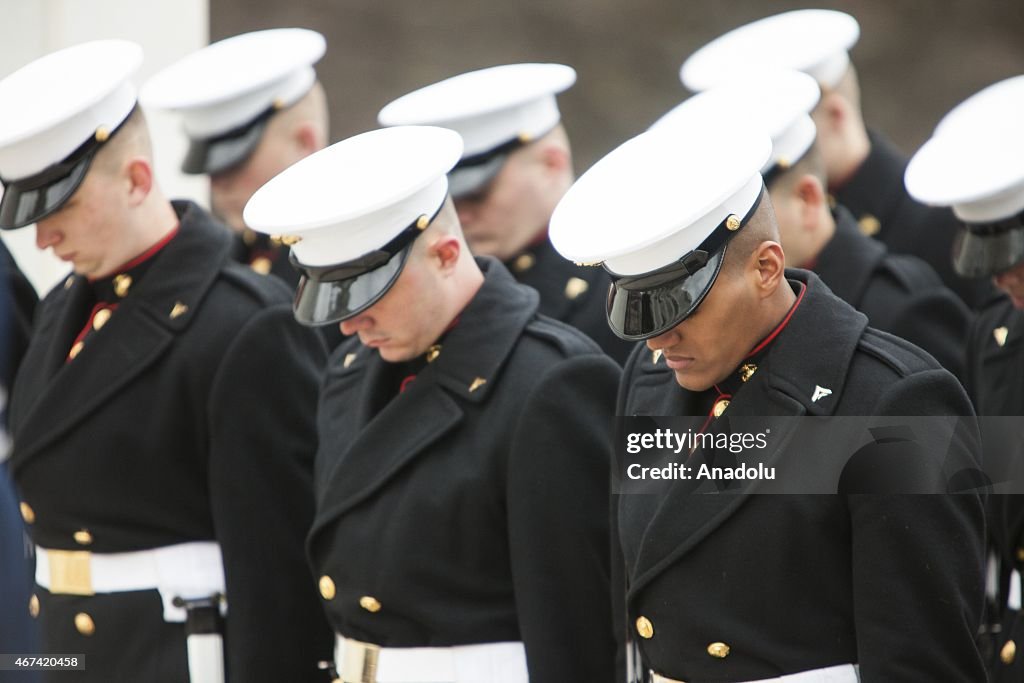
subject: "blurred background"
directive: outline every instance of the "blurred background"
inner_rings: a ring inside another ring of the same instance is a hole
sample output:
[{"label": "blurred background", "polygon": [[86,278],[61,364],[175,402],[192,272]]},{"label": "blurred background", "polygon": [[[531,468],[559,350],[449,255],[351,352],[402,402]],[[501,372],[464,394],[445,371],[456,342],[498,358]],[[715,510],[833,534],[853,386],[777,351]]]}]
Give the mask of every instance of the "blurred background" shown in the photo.
[{"label": "blurred background", "polygon": [[[861,0],[806,2],[783,0],[439,0],[0,0],[0,77],[32,59],[60,47],[96,38],[123,37],[143,43],[147,55],[137,83],[168,63],[210,41],[252,30],[293,26],[313,28],[327,35],[328,51],[317,67],[330,99],[333,141],[376,127],[375,114],[388,101],[412,89],[467,70],[516,61],[555,61],[573,65],[580,75],[576,86],[559,99],[573,144],[579,173],[619,143],[639,132],[688,95],[677,78],[680,65],[691,52],[721,33],[752,20],[791,9],[813,7],[837,9],[853,14],[861,23],[862,37],[851,53],[861,79],[866,120],[909,154],[922,144],[945,111],[985,85],[1024,72],[1024,0]],[[175,120],[151,114],[156,141],[158,174],[172,193],[206,201],[205,181],[183,177],[176,171],[185,147]],[[33,229],[4,235],[39,289],[45,290],[64,273],[33,250]]]},{"label": "blurred background", "polygon": [[989,83],[1024,72],[1024,0],[860,0],[809,2],[786,0],[467,0],[210,0],[210,40],[256,29],[292,25],[313,28],[327,35],[328,53],[317,67],[330,98],[333,140],[375,127],[375,113],[388,101],[414,88],[466,70],[516,61],[551,61],[567,63],[579,71],[578,85],[559,99],[581,172],[624,139],[636,134],[688,95],[678,80],[678,69],[689,54],[723,32],[752,20],[791,9],[816,7],[841,10],[853,14],[861,24],[861,39],[851,54],[861,76],[866,121],[890,136],[907,153],[923,143],[942,114],[958,102]]}]

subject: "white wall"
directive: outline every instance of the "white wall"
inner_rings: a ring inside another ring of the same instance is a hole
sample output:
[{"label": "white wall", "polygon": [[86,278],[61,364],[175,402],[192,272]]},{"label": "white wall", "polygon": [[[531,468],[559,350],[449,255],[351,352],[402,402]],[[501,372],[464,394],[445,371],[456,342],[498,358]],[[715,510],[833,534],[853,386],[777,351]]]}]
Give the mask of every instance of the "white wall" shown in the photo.
[{"label": "white wall", "polygon": [[[6,76],[33,59],[61,48],[95,39],[122,38],[138,42],[145,49],[145,61],[133,80],[138,87],[160,68],[208,43],[208,0],[0,0],[0,77]],[[161,185],[171,197],[191,197],[206,206],[208,193],[206,178],[185,176],[177,169],[185,150],[185,141],[177,121],[173,116],[158,112],[146,112],[154,140],[156,172]],[[41,294],[47,291],[67,273],[68,267],[49,253],[36,250],[34,226],[13,231],[3,231],[0,236],[9,247],[22,268]]]}]

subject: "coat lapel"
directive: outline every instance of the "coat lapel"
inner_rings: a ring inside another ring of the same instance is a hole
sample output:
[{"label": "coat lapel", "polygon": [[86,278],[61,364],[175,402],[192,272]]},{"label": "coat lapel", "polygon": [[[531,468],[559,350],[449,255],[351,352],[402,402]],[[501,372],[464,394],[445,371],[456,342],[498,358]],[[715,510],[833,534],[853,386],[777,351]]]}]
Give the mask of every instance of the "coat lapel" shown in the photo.
[{"label": "coat lapel", "polygon": [[[321,489],[321,500],[311,536],[326,524],[373,495],[409,463],[426,451],[461,423],[464,413],[453,397],[438,385],[428,367],[403,393],[395,397],[377,414],[356,429],[354,439],[343,451],[327,474],[325,485]],[[364,406],[362,400],[356,414],[350,419],[360,423]],[[368,386],[364,384],[361,398],[365,400]],[[378,356],[371,363],[383,365]],[[368,371],[368,380],[376,373]]]},{"label": "coat lapel", "polygon": [[[831,415],[842,393],[846,373],[866,323],[865,317],[837,299],[814,274],[802,271],[786,271],[789,279],[804,282],[807,287],[806,295],[790,322],[773,343],[759,370],[734,398],[722,420],[719,429],[744,432],[771,429],[768,446],[752,464],[764,463],[766,467],[776,466],[785,455],[789,444],[798,430],[798,417]],[[688,553],[712,532],[728,520],[759,489],[756,482],[743,493],[719,493],[713,482],[670,490],[654,511],[643,533],[631,571],[630,596],[634,594],[663,571]],[[827,388],[832,392],[824,398],[815,398],[816,387]],[[625,501],[619,515],[628,516],[629,500]],[[699,467],[701,455],[698,451],[693,464]],[[830,348],[830,354],[820,354],[820,348]],[[624,518],[619,526],[627,527]]]},{"label": "coat lapel", "polygon": [[[174,203],[181,222],[179,234],[159,253],[145,277],[122,302],[105,327],[92,336],[86,349],[72,363],[65,363],[67,351],[64,347],[78,330],[64,329],[77,324],[72,307],[87,285],[82,278],[76,278],[69,290],[67,304],[54,307],[38,331],[39,353],[27,359],[26,383],[37,377],[40,385],[26,390],[26,412],[20,413],[11,465],[15,468],[38,451],[62,436],[106,403],[165,353],[177,334],[189,324],[227,255],[229,237],[225,228],[214,223],[193,203]],[[46,329],[54,330],[53,338],[42,341]],[[38,362],[39,371],[31,368]]]},{"label": "coat lapel", "polygon": [[981,322],[995,321],[995,326],[989,325],[989,329],[979,329],[980,381],[984,381],[984,392],[979,392],[975,386],[975,393],[980,393],[978,409],[979,413],[993,415],[1017,415],[1024,404],[1024,364],[1019,362],[1024,349],[1024,314],[1014,308],[1006,299],[999,304],[1000,315],[994,318],[982,317]]},{"label": "coat lapel", "polygon": [[[656,510],[643,535],[636,557],[630,589],[631,594],[639,590],[662,571],[694,548],[703,539],[732,516],[758,489],[756,482],[743,493],[718,492],[715,482],[677,482]],[[764,463],[766,467],[774,466],[783,455],[797,425],[795,418],[806,413],[803,404],[785,394],[769,389],[767,376],[758,373],[734,399],[716,431],[741,430],[761,431],[770,427],[771,433],[767,449],[755,459],[744,464]],[[702,463],[723,465],[709,460],[707,451],[697,451],[689,464],[697,469]],[[724,463],[728,467],[740,463]]]},{"label": "coat lapel", "polygon": [[25,356],[22,360],[17,389],[14,393],[18,400],[12,402],[10,418],[12,433],[17,433],[25,415],[29,413],[55,374],[63,368],[72,342],[82,321],[79,314],[88,304],[89,292],[85,279],[69,275],[65,281],[56,288],[40,307],[38,322]]},{"label": "coat lapel", "polygon": [[445,336],[439,357],[423,369],[405,391],[392,398],[374,415],[374,407],[383,404],[378,392],[393,390],[384,380],[388,368],[378,355],[361,348],[352,359],[366,363],[357,380],[361,385],[348,391],[336,385],[345,379],[332,380],[324,389],[325,393],[337,391],[357,397],[357,405],[347,406],[343,414],[321,416],[321,439],[326,434],[331,443],[321,443],[321,450],[337,448],[341,453],[324,471],[325,482],[318,485],[318,511],[309,539],[329,523],[375,493],[407,465],[430,451],[432,447],[461,424],[468,406],[484,402],[498,381],[502,367],[537,309],[537,292],[516,284],[506,269],[493,258],[478,259],[485,276],[484,285],[459,317],[459,323]]}]

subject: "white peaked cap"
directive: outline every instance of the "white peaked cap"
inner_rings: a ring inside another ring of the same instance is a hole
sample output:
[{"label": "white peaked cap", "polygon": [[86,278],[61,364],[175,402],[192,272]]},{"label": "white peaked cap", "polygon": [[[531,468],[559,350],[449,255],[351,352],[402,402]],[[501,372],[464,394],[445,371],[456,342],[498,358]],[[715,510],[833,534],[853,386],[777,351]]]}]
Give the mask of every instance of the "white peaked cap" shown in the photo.
[{"label": "white peaked cap", "polygon": [[835,87],[847,70],[849,63],[848,51],[856,44],[860,34],[859,24],[851,15],[833,10],[806,9],[785,12],[750,23],[728,32],[699,49],[685,61],[680,70],[680,77],[684,85],[692,91],[700,92],[722,82],[742,75],[752,68],[770,66],[794,69],[807,73],[823,86],[829,88]]}]

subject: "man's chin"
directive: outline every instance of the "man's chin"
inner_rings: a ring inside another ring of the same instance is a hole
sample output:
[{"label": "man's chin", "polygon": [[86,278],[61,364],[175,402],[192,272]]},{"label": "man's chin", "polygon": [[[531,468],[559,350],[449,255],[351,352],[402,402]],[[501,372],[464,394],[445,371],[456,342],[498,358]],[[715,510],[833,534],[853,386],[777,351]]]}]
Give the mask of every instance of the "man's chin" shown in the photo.
[{"label": "man's chin", "polygon": [[689,370],[673,370],[676,382],[683,388],[689,391],[697,393],[702,392],[712,387],[714,382],[706,379],[700,375]]},{"label": "man's chin", "polygon": [[403,348],[392,346],[381,346],[376,349],[384,362],[395,363],[399,363],[409,361],[416,355]]}]

